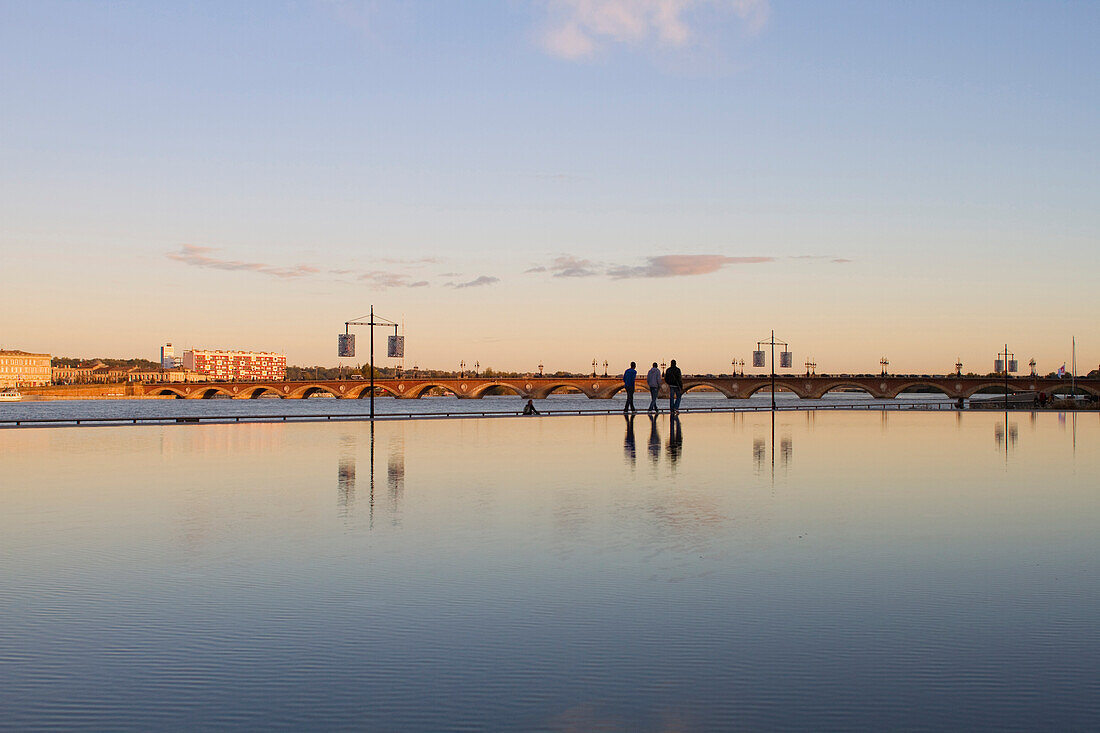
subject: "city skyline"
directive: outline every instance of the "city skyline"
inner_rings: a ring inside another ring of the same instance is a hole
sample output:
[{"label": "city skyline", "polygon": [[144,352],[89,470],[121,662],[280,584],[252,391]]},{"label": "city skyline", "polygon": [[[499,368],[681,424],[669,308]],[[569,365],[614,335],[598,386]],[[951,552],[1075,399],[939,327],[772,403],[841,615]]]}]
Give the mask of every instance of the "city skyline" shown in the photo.
[{"label": "city skyline", "polygon": [[364,331],[356,359],[336,359],[336,337],[345,322],[370,310],[405,324],[407,367],[457,369],[460,360],[506,371],[535,371],[538,365],[584,373],[593,358],[621,367],[675,358],[692,373],[724,373],[772,331],[792,345],[796,372],[812,357],[820,371],[876,373],[882,355],[899,371],[948,374],[960,357],[966,371],[987,372],[1006,341],[1022,364],[1035,357],[1043,374],[1069,363],[1075,335],[1079,374],[1100,363],[1096,341],[1100,166],[1100,54],[1091,38],[1100,7],[1092,4],[818,4],[754,0],[562,0],[477,4],[305,2],[272,8],[266,4],[5,3],[0,12],[0,160],[0,238],[7,268],[0,347],[59,355],[157,358],[158,347],[273,350],[297,365],[366,363]]}]

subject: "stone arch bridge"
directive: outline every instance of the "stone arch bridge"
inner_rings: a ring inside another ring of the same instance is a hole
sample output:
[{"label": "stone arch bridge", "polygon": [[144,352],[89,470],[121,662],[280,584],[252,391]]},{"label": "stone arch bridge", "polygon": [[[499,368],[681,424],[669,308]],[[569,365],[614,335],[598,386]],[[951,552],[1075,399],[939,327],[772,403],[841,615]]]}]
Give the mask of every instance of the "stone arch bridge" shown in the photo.
[{"label": "stone arch bridge", "polygon": [[[551,394],[565,392],[580,393],[592,399],[609,399],[623,389],[621,378],[614,377],[441,378],[380,379],[375,382],[376,396],[390,396],[403,399],[418,398],[434,390],[465,398],[481,398],[489,391],[511,393],[523,398],[543,399]],[[977,392],[1004,391],[1005,378],[961,376],[846,375],[776,376],[776,390],[790,391],[801,398],[819,398],[832,391],[861,391],[877,399],[893,398],[904,392],[929,391],[941,393],[953,399],[969,397]],[[207,399],[217,396],[245,399],[273,396],[291,399],[303,399],[322,393],[345,399],[368,398],[370,386],[368,380],[329,380],[325,381],[216,382],[178,384],[136,384],[134,394],[146,396],[171,396],[188,399]],[[747,398],[757,392],[770,390],[771,381],[769,376],[742,375],[738,376],[684,376],[685,391],[712,390],[732,399]],[[1010,392],[1034,391],[1070,393],[1070,379],[1012,377],[1008,380]],[[1100,379],[1078,378],[1076,384],[1079,392],[1100,397]],[[640,375],[637,392],[645,394],[644,376]]]}]

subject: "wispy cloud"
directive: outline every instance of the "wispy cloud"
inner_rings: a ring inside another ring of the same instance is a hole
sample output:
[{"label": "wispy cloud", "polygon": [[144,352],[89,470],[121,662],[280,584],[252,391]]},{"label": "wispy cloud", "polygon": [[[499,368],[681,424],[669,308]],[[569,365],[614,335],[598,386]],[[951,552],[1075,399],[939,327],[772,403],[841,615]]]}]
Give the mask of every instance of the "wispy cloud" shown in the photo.
[{"label": "wispy cloud", "polygon": [[566,254],[558,256],[547,266],[536,266],[524,271],[528,273],[551,272],[554,277],[568,278],[605,276],[612,279],[661,278],[700,275],[712,273],[728,266],[760,264],[775,262],[777,258],[769,256],[729,256],[717,254],[678,254],[647,257],[642,264],[625,264],[603,263]]},{"label": "wispy cloud", "polygon": [[599,266],[591,260],[577,258],[570,255],[564,255],[555,258],[548,269],[554,273],[554,277],[588,277],[600,274]]},{"label": "wispy cloud", "polygon": [[448,283],[447,285],[456,289],[485,286],[499,282],[500,278],[493,276],[481,275],[469,281],[458,283]]},{"label": "wispy cloud", "polygon": [[775,258],[766,256],[736,257],[708,254],[698,254],[696,255],[666,255],[647,258],[646,264],[639,266],[618,266],[609,268],[606,274],[614,279],[643,278],[660,278],[709,274],[730,265],[760,264],[774,262]]},{"label": "wispy cloud", "polygon": [[831,263],[840,264],[844,264],[853,262],[853,260],[846,258],[834,258],[830,260]]},{"label": "wispy cloud", "polygon": [[217,251],[213,248],[194,245],[184,245],[177,251],[167,253],[167,258],[195,267],[231,271],[244,271],[253,272],[285,279],[303,277],[315,275],[321,272],[320,268],[314,266],[302,264],[290,267],[281,267],[265,263],[226,259],[214,256],[210,253]]},{"label": "wispy cloud", "polygon": [[655,44],[661,47],[683,47],[692,44],[703,21],[693,16],[704,10],[736,16],[750,33],[756,33],[766,24],[770,9],[768,0],[548,0],[549,18],[539,40],[543,48],[552,55],[569,60],[582,60],[590,57],[606,46],[617,43],[637,46]]},{"label": "wispy cloud", "polygon": [[[421,280],[411,283],[412,277],[404,272],[380,270],[363,271],[344,268],[322,268],[318,266],[303,264],[288,267],[259,262],[252,262],[225,258],[213,254],[219,251],[214,248],[195,245],[182,245],[179,250],[165,253],[169,259],[194,267],[227,271],[251,272],[283,279],[290,279],[323,276],[352,277],[359,281],[368,282],[376,287],[384,288],[397,287],[423,287],[429,282]],[[404,261],[405,266],[415,266],[416,263],[434,261],[428,257],[422,260],[412,260]]]}]

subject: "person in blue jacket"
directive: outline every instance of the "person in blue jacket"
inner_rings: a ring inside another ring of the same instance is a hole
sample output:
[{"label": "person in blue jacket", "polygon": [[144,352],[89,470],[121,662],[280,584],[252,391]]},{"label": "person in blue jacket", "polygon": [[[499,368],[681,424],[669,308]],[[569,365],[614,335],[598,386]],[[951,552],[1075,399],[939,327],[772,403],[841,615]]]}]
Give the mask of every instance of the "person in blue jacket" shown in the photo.
[{"label": "person in blue jacket", "polygon": [[637,412],[636,408],[634,404],[635,383],[637,378],[636,363],[632,361],[629,368],[625,371],[622,377],[626,393],[626,405],[623,412]]}]

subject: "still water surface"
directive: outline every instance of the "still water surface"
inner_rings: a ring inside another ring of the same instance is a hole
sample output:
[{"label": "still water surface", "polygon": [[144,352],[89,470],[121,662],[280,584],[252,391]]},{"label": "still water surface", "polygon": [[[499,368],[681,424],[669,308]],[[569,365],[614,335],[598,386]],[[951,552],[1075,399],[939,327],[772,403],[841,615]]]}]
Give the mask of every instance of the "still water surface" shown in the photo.
[{"label": "still water surface", "polygon": [[0,711],[0,728],[263,728],[399,730],[652,730],[917,728],[1100,729],[1100,458],[1100,415],[1004,413],[809,413],[763,414],[690,414],[678,421],[613,416],[378,423],[337,423],[155,426],[0,430]]}]

